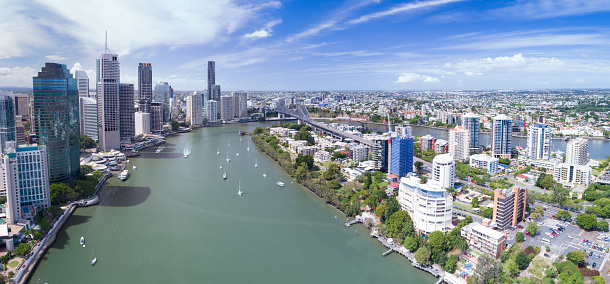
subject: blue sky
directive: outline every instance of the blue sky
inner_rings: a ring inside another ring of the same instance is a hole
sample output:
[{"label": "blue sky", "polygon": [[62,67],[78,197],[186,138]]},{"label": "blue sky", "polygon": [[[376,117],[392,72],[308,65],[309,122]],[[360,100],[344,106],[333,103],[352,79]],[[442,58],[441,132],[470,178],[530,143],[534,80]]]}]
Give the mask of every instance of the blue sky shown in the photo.
[{"label": "blue sky", "polygon": [[103,50],[105,31],[108,31],[108,48],[120,56],[122,82],[137,83],[137,62],[152,62],[154,81],[167,81],[177,90],[204,90],[206,85],[207,60],[216,60],[216,79],[223,91],[240,90],[415,90],[610,88],[610,0],[517,0],[509,1],[453,0],[393,1],[377,0],[268,0],[242,1],[226,0],[162,1],[140,0],[126,1],[40,0],[36,1],[0,0],[0,86],[31,87],[33,78],[45,62],[60,62],[73,69],[86,70],[93,82],[96,59]]}]

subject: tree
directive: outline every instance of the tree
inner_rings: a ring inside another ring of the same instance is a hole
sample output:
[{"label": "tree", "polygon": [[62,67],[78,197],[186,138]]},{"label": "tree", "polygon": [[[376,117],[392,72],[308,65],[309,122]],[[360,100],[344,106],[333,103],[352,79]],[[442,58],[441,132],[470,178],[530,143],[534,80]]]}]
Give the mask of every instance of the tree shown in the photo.
[{"label": "tree", "polygon": [[337,173],[339,173],[339,166],[335,164],[331,164],[323,174],[324,179],[329,180],[334,179]]},{"label": "tree", "polygon": [[420,172],[421,171],[423,166],[423,162],[419,161],[416,161],[414,164],[414,165],[416,168],[417,172]]},{"label": "tree", "polygon": [[475,196],[472,200],[471,203],[472,206],[475,207],[479,207],[479,202],[478,197]]},{"label": "tree", "polygon": [[518,266],[514,260],[510,260],[508,263],[508,270],[510,274],[512,277],[516,277],[519,275],[520,271],[519,267]]},{"label": "tree", "polygon": [[375,211],[377,216],[381,218],[385,217],[384,216],[385,211],[386,207],[387,206],[383,204],[379,204],[376,208]]},{"label": "tree", "polygon": [[554,266],[549,267],[551,268],[546,269],[545,273],[547,277],[551,278],[555,278],[557,276],[558,272],[556,267]]},{"label": "tree", "polygon": [[432,259],[436,264],[441,257],[441,255],[446,255],[446,250],[448,245],[448,241],[446,237],[442,232],[438,231],[433,231],[435,232],[430,233],[428,237],[428,242],[430,246]]},{"label": "tree", "polygon": [[256,127],[253,132],[254,135],[259,135],[263,133],[264,129],[261,127]]},{"label": "tree", "polygon": [[294,174],[295,179],[300,180],[298,181],[305,179],[307,176],[308,170],[307,166],[305,162],[302,162],[296,170]]},{"label": "tree", "polygon": [[480,211],[480,215],[485,218],[492,218],[493,216],[493,209],[491,208],[484,208]]},{"label": "tree", "polygon": [[473,276],[469,278],[469,283],[476,284],[501,283],[502,275],[503,272],[501,262],[487,254],[482,254],[478,259],[478,264],[476,267],[475,272]]},{"label": "tree", "polygon": [[609,227],[609,225],[607,221],[602,220],[597,223],[597,226],[600,231],[607,231]]},{"label": "tree", "polygon": [[81,147],[82,149],[86,149],[95,148],[96,146],[96,144],[94,140],[86,135],[82,134],[80,137]]},{"label": "tree", "polygon": [[539,231],[539,227],[536,224],[535,222],[530,222],[527,227],[527,232],[532,236],[537,235],[535,234]]},{"label": "tree", "polygon": [[583,214],[581,214],[577,216],[576,221],[577,221],[579,226],[584,229],[588,231],[589,231],[596,227],[597,225],[597,220],[595,216],[591,215]]},{"label": "tree", "polygon": [[414,256],[417,262],[422,265],[427,266],[431,264],[430,260],[430,256],[431,254],[430,249],[425,246],[421,246],[415,253]]},{"label": "tree", "polygon": [[529,262],[528,255],[523,251],[519,251],[516,256],[515,261],[515,262],[520,270],[522,270],[526,269],[529,264]]},{"label": "tree", "polygon": [[446,271],[450,273],[453,273],[456,269],[457,268],[458,256],[456,255],[451,255],[446,262],[444,267],[442,268]]},{"label": "tree", "polygon": [[300,165],[303,163],[305,163],[307,169],[309,170],[313,170],[314,164],[314,160],[312,155],[303,155],[305,156],[300,156],[296,158],[295,163],[296,165]]},{"label": "tree", "polygon": [[570,212],[566,210],[560,210],[555,214],[556,218],[560,219],[571,220],[572,218],[572,216]]},{"label": "tree", "polygon": [[386,224],[386,231],[388,236],[394,238],[398,237],[402,230],[406,222],[412,222],[407,211],[398,211],[394,213],[387,219]]},{"label": "tree", "polygon": [[516,235],[516,241],[519,242],[523,242],[525,239],[525,234],[521,232],[517,232]]},{"label": "tree", "polygon": [[582,266],[584,264],[585,260],[585,254],[583,251],[579,250],[580,251],[573,251],[566,254],[566,259],[571,262],[578,266]]},{"label": "tree", "polygon": [[179,122],[174,120],[175,121],[171,121],[170,123],[173,131],[177,131],[179,129],[180,125],[180,123]]},{"label": "tree", "polygon": [[408,236],[404,239],[403,244],[403,246],[407,249],[412,252],[416,250],[418,246],[418,244],[414,237]]},{"label": "tree", "polygon": [[97,170],[93,172],[93,177],[97,179],[98,180],[102,178],[103,177],[103,173],[100,171]]},{"label": "tree", "polygon": [[315,144],[315,140],[309,131],[304,130],[304,128],[303,127],[300,131],[295,134],[294,133],[293,139],[298,140],[303,140],[307,141],[310,146]]}]

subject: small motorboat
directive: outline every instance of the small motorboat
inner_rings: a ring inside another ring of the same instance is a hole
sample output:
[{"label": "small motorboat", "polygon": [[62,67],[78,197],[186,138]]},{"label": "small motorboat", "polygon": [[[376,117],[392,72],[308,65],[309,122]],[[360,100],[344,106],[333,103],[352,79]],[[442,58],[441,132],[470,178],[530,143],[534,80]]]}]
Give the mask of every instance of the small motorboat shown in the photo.
[{"label": "small motorboat", "polygon": [[83,235],[80,240],[80,244],[84,247],[85,247],[85,239]]}]

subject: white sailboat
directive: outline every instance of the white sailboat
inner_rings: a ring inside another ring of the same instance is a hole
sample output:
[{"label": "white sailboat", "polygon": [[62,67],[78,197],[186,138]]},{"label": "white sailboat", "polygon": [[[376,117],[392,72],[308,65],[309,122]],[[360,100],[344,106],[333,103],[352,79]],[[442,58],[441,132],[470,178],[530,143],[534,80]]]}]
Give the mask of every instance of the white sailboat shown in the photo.
[{"label": "white sailboat", "polygon": [[241,190],[241,184],[239,180],[239,186],[238,195],[241,196],[243,195],[243,192]]},{"label": "white sailboat", "polygon": [[230,162],[229,155],[227,151],[227,156],[226,161],[229,162]]},{"label": "white sailboat", "polygon": [[239,156],[239,154],[240,153],[236,152],[236,156]]},{"label": "white sailboat", "polygon": [[250,150],[249,143],[250,145],[249,141],[248,144],[247,151],[249,151]]},{"label": "white sailboat", "polygon": [[221,154],[220,153],[219,148],[218,146],[217,155]]},{"label": "white sailboat", "polygon": [[257,160],[255,158],[255,167],[258,167]]},{"label": "white sailboat", "polygon": [[228,139],[228,145],[230,148],[230,141]]},{"label": "white sailboat", "polygon": [[223,172],[223,179],[226,179],[227,177],[227,176],[226,172]]},{"label": "white sailboat", "polygon": [[80,240],[80,244],[84,247],[85,247],[85,239],[83,235]]},{"label": "white sailboat", "polygon": [[266,170],[264,170],[263,177],[267,177]]},{"label": "white sailboat", "polygon": [[94,255],[93,250],[92,248],[92,252],[93,258],[91,262],[91,266],[95,265],[97,261],[97,259]]}]

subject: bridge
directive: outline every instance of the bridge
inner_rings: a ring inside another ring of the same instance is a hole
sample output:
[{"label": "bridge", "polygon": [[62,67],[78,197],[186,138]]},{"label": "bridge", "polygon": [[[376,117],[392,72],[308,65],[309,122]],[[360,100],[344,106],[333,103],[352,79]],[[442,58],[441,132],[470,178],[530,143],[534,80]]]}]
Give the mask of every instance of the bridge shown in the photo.
[{"label": "bridge", "polygon": [[327,125],[314,121],[313,119],[305,107],[299,104],[297,104],[296,110],[291,110],[287,108],[283,105],[280,105],[274,109],[279,113],[294,117],[300,120],[300,121],[309,125],[316,131],[320,131],[325,134],[329,134],[335,137],[342,138],[346,138],[367,146],[372,146],[373,142],[369,140],[363,138],[337,129],[332,128]]}]

